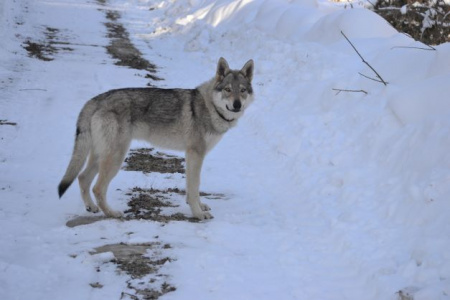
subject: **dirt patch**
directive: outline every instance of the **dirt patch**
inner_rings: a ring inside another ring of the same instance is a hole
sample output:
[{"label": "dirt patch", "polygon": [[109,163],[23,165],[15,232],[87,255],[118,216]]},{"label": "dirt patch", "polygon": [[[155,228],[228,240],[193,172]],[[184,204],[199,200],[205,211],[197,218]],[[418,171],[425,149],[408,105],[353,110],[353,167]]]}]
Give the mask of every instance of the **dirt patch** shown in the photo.
[{"label": "dirt patch", "polygon": [[128,293],[122,292],[121,298],[119,299],[126,299],[123,297],[129,297],[129,299],[134,300],[148,300],[159,299],[159,297],[170,292],[176,291],[176,288],[165,282],[159,287],[161,288],[157,289],[139,289],[133,286],[128,285],[129,289],[133,289],[136,291],[136,295],[133,295]]},{"label": "dirt patch", "polygon": [[129,37],[129,34],[122,24],[119,22],[120,18],[120,12],[108,10],[106,13],[106,18],[110,21],[105,23],[104,23],[108,31],[108,36],[110,39],[110,44],[106,47],[108,54],[116,60],[115,65],[124,66],[139,70],[144,70],[149,72],[145,77],[155,81],[163,79],[153,74],[156,73],[156,66],[141,56],[143,54],[133,45]]},{"label": "dirt patch", "polygon": [[[156,222],[167,223],[173,221],[185,221],[195,223],[199,222],[197,218],[189,217],[173,209],[185,204],[185,198],[186,192],[177,188],[169,188],[164,190],[154,189],[146,189],[138,187],[134,187],[127,195],[132,197],[128,202],[129,209],[125,211],[125,220],[142,219],[156,221]],[[124,170],[140,171],[146,173],[154,172],[163,173],[185,173],[185,159],[159,152],[152,148],[131,149],[129,156],[125,160],[126,165]],[[200,192],[200,196],[209,199],[222,199],[226,197],[222,194],[213,194]]]},{"label": "dirt patch", "polygon": [[420,289],[416,287],[412,286],[410,286],[400,290],[396,293],[398,296],[398,300],[414,300],[414,296]]},{"label": "dirt patch", "polygon": [[143,189],[138,187],[134,187],[129,195],[131,195],[131,199],[128,203],[129,209],[125,211],[126,217],[127,220],[140,219],[156,221],[156,222],[167,223],[171,221],[186,221],[196,223],[200,221],[196,218],[188,217],[181,213],[169,213],[163,209],[166,208],[170,208],[179,207],[179,205],[175,204],[170,201],[174,194],[178,193],[172,189],[165,190],[149,189]]},{"label": "dirt patch", "polygon": [[90,286],[93,288],[99,288],[99,289],[103,288],[103,285],[98,282],[94,282],[96,283],[90,283]]},{"label": "dirt patch", "polygon": [[43,61],[51,61],[54,59],[50,56],[53,55],[56,51],[56,49],[55,49],[48,44],[38,43],[30,41],[26,41],[23,46],[23,47],[28,53],[30,57],[33,57]]},{"label": "dirt patch", "polygon": [[22,46],[27,51],[29,56],[36,58],[43,61],[50,61],[54,60],[54,55],[61,51],[73,51],[73,48],[67,47],[58,47],[55,45],[62,44],[69,44],[60,41],[61,38],[59,29],[48,27],[44,27],[43,31],[44,39],[39,41],[34,41],[31,39],[27,39]]},{"label": "dirt patch", "polygon": [[450,6],[443,0],[379,0],[374,7],[375,12],[384,18],[395,28],[399,31],[406,33],[416,40],[420,41],[428,45],[438,45],[450,41]]},{"label": "dirt patch", "polygon": [[138,149],[134,149],[130,150],[129,156],[125,160],[126,165],[123,169],[130,171],[140,171],[144,173],[156,172],[161,173],[180,173],[184,174],[185,172],[184,164],[185,160],[182,158],[175,156],[169,155],[156,151],[152,148],[142,148]]},{"label": "dirt patch", "polygon": [[[151,189],[146,189],[135,187],[127,195],[131,195],[131,199],[128,203],[129,209],[125,211],[126,216],[125,217],[126,220],[140,219],[156,221],[156,222],[167,223],[171,221],[185,221],[195,223],[201,222],[198,219],[190,217],[178,212],[174,212],[170,208],[179,207],[184,201],[185,191],[177,188],[170,188],[165,190]],[[222,199],[226,196],[222,194],[213,194],[200,192],[200,196],[209,199]]]},{"label": "dirt patch", "polygon": [[[135,300],[157,299],[161,296],[169,292],[173,292],[177,289],[166,282],[167,275],[160,273],[161,266],[174,260],[169,257],[162,255],[164,249],[169,249],[172,247],[168,244],[162,244],[158,242],[138,244],[130,244],[122,243],[105,245],[94,249],[90,254],[95,255],[108,252],[113,252],[114,258],[108,263],[114,263],[117,267],[118,272],[124,272],[131,277],[127,282],[127,286],[131,293],[127,292],[122,292],[120,300],[127,298]],[[90,283],[92,288],[102,288],[103,286],[100,282]],[[101,272],[101,266],[96,270]]]},{"label": "dirt patch", "polygon": [[[125,216],[121,219],[113,219],[102,215],[98,216],[75,216],[66,223],[67,227],[72,228],[80,226],[93,224],[93,223],[109,219],[126,221],[133,220],[149,220],[165,224],[174,221],[185,221],[193,223],[201,222],[197,219],[183,214],[175,210],[181,205],[187,205],[185,202],[186,191],[176,188],[169,188],[164,190],[154,189],[144,189],[139,187],[135,187],[126,194],[131,197],[127,204],[129,208],[125,212]],[[226,195],[218,193],[210,193],[200,192],[200,197],[211,200],[225,199]]]}]

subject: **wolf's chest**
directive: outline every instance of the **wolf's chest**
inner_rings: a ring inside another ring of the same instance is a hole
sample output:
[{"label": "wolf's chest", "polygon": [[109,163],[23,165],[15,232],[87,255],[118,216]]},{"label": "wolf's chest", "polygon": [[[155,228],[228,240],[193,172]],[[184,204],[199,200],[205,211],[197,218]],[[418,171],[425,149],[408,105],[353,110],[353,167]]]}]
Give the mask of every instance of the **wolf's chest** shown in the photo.
[{"label": "wolf's chest", "polygon": [[207,152],[209,152],[221,139],[223,135],[221,134],[207,134],[205,137],[205,141]]}]

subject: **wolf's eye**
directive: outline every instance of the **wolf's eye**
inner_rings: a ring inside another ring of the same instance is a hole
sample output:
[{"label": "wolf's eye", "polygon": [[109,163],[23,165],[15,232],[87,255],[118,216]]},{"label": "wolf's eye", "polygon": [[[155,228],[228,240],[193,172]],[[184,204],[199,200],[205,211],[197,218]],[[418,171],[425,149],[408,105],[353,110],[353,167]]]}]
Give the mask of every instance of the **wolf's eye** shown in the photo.
[{"label": "wolf's eye", "polygon": [[232,92],[230,91],[232,90],[228,87],[224,88],[224,90],[228,93]]},{"label": "wolf's eye", "polygon": [[245,93],[247,91],[246,88],[241,88],[240,92],[243,93]]}]

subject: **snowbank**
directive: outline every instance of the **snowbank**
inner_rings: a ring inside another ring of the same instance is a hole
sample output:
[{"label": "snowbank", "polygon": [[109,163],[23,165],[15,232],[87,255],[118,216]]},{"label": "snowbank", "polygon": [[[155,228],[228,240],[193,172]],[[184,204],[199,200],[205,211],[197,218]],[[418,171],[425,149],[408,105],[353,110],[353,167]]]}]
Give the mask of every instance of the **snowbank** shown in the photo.
[{"label": "snowbank", "polygon": [[[448,258],[445,249],[450,246],[448,216],[450,209],[450,157],[448,153],[450,146],[450,108],[447,99],[450,91],[449,45],[438,46],[436,51],[401,48],[421,45],[395,30],[381,17],[356,5],[354,9],[312,1],[226,1],[198,2],[191,6],[184,4],[182,13],[170,15],[178,21],[167,26],[167,39],[176,38],[181,47],[198,59],[205,59],[211,67],[216,57],[225,56],[238,63],[251,57],[255,59],[257,101],[243,126],[251,127],[255,136],[264,141],[272,151],[271,159],[288,171],[291,198],[277,200],[278,212],[289,211],[304,217],[304,210],[309,210],[314,217],[330,223],[328,229],[320,233],[336,243],[338,250],[368,283],[366,299],[395,299],[397,291],[412,285],[418,289],[416,297],[422,299],[448,299]],[[341,35],[341,30],[347,35],[367,61],[390,83],[386,86],[360,76],[359,72],[371,77],[375,76]],[[368,93],[336,93],[332,88],[363,90]]]}]

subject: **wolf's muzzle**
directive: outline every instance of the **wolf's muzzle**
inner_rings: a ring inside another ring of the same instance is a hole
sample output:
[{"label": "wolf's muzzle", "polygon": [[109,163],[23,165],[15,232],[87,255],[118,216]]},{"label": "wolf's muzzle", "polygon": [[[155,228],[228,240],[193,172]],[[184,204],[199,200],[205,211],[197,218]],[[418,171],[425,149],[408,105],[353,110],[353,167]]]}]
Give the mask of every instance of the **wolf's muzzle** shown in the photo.
[{"label": "wolf's muzzle", "polygon": [[242,105],[241,101],[239,100],[235,100],[233,103],[233,108],[231,109],[227,106],[226,105],[227,110],[231,111],[232,112],[236,112],[234,113],[240,112]]},{"label": "wolf's muzzle", "polygon": [[239,100],[235,100],[233,103],[233,107],[235,111],[239,111],[241,109],[242,105],[241,101]]}]

